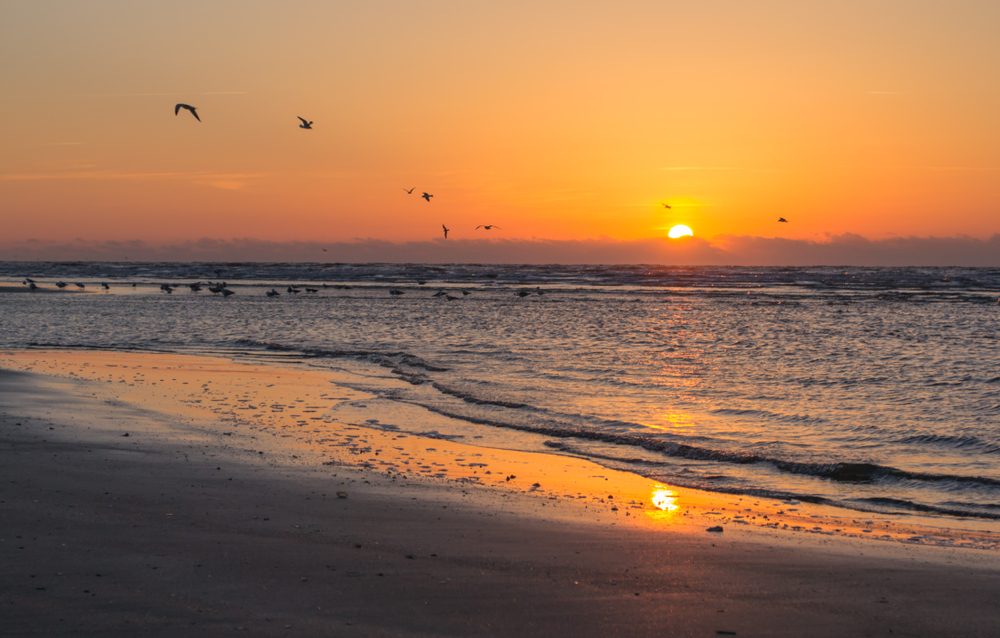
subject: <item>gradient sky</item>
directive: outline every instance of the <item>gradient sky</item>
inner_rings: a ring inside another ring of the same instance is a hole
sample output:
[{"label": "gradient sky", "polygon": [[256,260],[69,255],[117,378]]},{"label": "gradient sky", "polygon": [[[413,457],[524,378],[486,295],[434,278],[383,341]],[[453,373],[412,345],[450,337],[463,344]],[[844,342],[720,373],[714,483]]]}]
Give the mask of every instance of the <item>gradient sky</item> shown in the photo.
[{"label": "gradient sky", "polygon": [[[634,241],[662,237],[672,223],[688,223],[699,239],[738,236],[810,240],[851,233],[867,238],[968,236],[983,239],[1000,232],[1000,46],[1000,3],[995,0],[685,1],[628,2],[544,1],[270,1],[0,0],[0,232],[5,241],[139,240],[153,243],[205,238],[343,242],[363,238],[403,242],[433,239],[444,221],[458,238],[472,238],[477,223],[499,224],[504,238],[559,240],[609,239]],[[197,105],[204,122],[172,114],[178,101]],[[436,195],[430,205],[402,191],[412,185]],[[312,132],[297,129],[297,114],[316,121]]]}]

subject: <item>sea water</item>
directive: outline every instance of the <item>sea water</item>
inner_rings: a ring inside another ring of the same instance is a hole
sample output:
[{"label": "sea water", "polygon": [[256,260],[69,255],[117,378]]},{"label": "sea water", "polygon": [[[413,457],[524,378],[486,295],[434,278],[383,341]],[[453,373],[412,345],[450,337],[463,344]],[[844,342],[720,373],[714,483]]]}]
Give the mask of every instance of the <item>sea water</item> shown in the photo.
[{"label": "sea water", "polygon": [[[1000,520],[1000,269],[936,268],[725,268],[721,267],[94,263],[6,263],[0,263],[0,286],[19,287],[30,276],[42,291],[0,295],[0,348],[58,347],[149,350],[251,356],[355,371],[358,389],[437,415],[507,431],[538,432],[550,453],[574,455],[674,484],[721,492],[800,499],[867,511]],[[224,281],[232,296],[193,290],[186,284]],[[73,294],[49,294],[61,280]],[[161,289],[163,282],[178,286],[169,294]]]}]

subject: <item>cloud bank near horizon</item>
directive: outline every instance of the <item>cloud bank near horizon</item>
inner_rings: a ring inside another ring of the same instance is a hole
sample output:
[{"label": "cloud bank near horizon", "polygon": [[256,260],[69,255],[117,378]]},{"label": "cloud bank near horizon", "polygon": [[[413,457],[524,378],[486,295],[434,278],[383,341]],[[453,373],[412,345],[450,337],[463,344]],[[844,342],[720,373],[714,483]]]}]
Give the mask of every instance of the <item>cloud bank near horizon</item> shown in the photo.
[{"label": "cloud bank near horizon", "polygon": [[369,239],[341,242],[277,242],[255,239],[204,239],[170,243],[153,243],[142,241],[88,241],[56,242],[36,240],[0,244],[0,261],[197,261],[453,263],[624,264],[788,266],[837,265],[872,266],[1000,266],[1000,233],[985,239],[966,237],[906,237],[874,240],[848,233],[820,241],[744,236],[722,236],[710,241],[698,238],[675,242],[658,239],[623,241],[607,239],[581,240],[444,240],[397,242]]}]

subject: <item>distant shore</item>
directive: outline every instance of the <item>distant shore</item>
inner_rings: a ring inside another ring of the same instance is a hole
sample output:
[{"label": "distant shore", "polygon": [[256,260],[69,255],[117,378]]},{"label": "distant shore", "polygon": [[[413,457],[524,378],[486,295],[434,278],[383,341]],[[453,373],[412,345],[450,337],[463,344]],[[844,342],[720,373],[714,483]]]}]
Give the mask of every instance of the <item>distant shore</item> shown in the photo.
[{"label": "distant shore", "polygon": [[650,501],[651,481],[574,459],[415,436],[389,429],[347,427],[324,418],[327,406],[347,400],[363,406],[364,397],[332,384],[324,372],[177,355],[41,350],[0,353],[0,472],[3,526],[0,548],[6,568],[0,575],[0,620],[7,635],[173,635],[240,631],[249,635],[638,635],[703,636],[990,635],[996,625],[995,599],[1000,587],[1000,555],[992,551],[874,541],[862,536],[905,534],[888,522],[858,537],[793,533],[749,520],[778,515],[770,504],[661,487],[662,509]]}]

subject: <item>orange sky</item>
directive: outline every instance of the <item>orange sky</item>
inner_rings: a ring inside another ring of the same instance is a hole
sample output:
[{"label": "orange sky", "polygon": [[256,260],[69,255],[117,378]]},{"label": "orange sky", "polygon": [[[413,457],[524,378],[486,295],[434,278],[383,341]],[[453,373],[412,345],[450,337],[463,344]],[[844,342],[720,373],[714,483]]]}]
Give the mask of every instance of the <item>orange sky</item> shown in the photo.
[{"label": "orange sky", "polygon": [[[400,241],[434,238],[445,221],[457,237],[474,237],[477,223],[499,224],[508,238],[635,240],[659,236],[673,223],[688,223],[699,237],[738,235],[815,239],[851,231],[874,239],[897,236],[987,236],[1000,232],[1000,46],[1000,2],[986,1],[881,0],[722,2],[438,1],[350,2],[0,0],[0,231],[6,240],[255,238],[330,241],[372,238]],[[197,105],[204,122],[172,114],[178,100]],[[402,191],[412,185],[436,195],[430,205]],[[316,121],[312,132],[297,129],[297,114]]]}]

